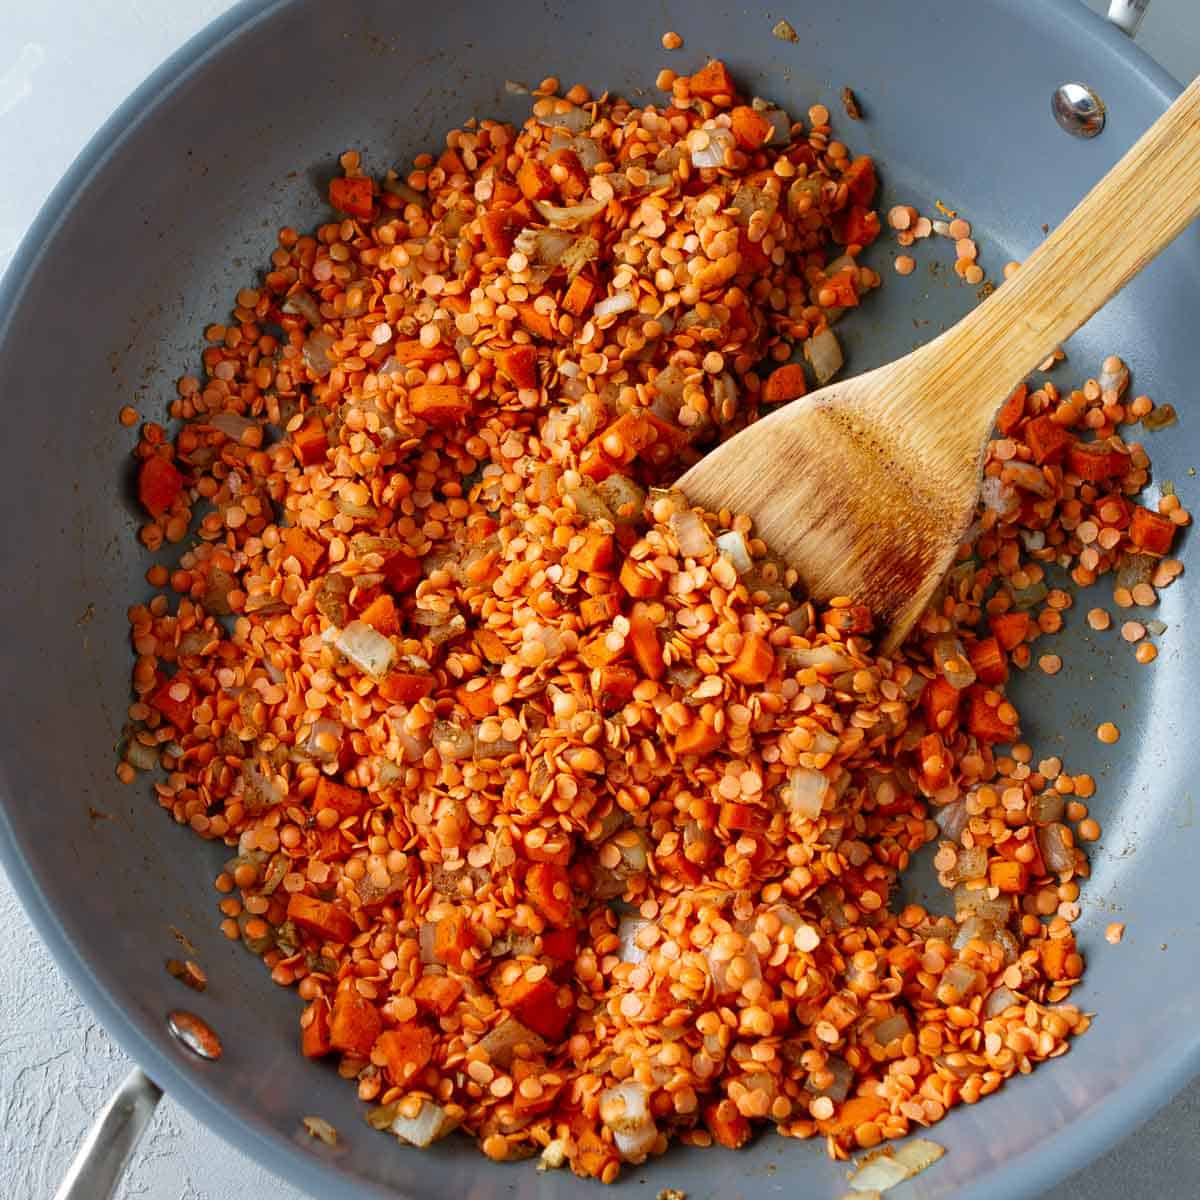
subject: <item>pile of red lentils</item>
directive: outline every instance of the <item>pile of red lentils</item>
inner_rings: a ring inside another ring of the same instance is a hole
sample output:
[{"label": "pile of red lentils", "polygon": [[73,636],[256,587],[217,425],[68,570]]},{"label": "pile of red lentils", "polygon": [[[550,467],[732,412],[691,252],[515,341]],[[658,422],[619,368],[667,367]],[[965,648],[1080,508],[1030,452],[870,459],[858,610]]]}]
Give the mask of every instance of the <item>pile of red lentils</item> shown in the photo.
[{"label": "pile of red lentils", "polygon": [[[1181,568],[1169,553],[1187,514],[1173,493],[1146,508],[1147,453],[1123,434],[1150,411],[1115,358],[1079,391],[1021,387],[1005,406],[989,452],[978,526],[917,631],[893,658],[875,652],[872,614],[848,596],[817,607],[739,514],[695,511],[669,484],[708,447],[829,370],[833,323],[879,280],[857,257],[879,232],[873,164],[834,140],[822,105],[801,121],[741,94],[719,61],[688,76],[660,75],[665,101],[641,106],[544,81],[524,127],[471,121],[404,176],[369,177],[351,152],[329,191],[338,216],[309,236],[284,228],[261,286],[239,292],[230,322],[207,330],[203,377],[179,381],[175,435],[146,424],[136,451],[147,548],[182,542],[176,569],[150,568],[159,596],[131,609],[135,700],[121,777],[160,767],[160,806],[232,855],[216,882],[225,928],[303,999],[299,1047],[354,1081],[372,1124],[421,1146],[460,1126],[496,1161],[531,1156],[606,1181],[670,1142],[740,1147],[766,1122],[788,1137],[822,1137],[835,1158],[927,1126],[1067,1049],[1089,1018],[1067,1000],[1085,968],[1074,937],[1094,782],[1025,746],[1005,683],[1060,626],[1072,593],[1050,583],[1056,569],[1083,586],[1114,573],[1117,604],[1149,606]],[[928,843],[949,896],[944,914],[895,902],[899,875]]]}]

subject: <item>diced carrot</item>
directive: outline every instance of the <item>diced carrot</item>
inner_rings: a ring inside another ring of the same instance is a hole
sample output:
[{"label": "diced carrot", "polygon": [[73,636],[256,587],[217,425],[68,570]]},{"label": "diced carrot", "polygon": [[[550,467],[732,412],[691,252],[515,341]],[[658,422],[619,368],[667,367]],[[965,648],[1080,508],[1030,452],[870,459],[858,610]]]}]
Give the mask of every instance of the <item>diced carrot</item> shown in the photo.
[{"label": "diced carrot", "polygon": [[383,1059],[388,1078],[393,1085],[398,1087],[408,1085],[413,1079],[431,1060],[435,1043],[434,1033],[424,1024],[417,1021],[410,1021],[393,1029],[386,1030],[378,1035],[374,1048]]},{"label": "diced carrot", "polygon": [[817,1122],[819,1131],[825,1135],[840,1136],[851,1133],[861,1125],[873,1121],[888,1109],[889,1102],[878,1096],[857,1096],[845,1101],[832,1119]]},{"label": "diced carrot", "polygon": [[400,704],[411,704],[430,695],[434,689],[436,680],[432,674],[425,672],[395,672],[387,674],[379,683],[378,688],[380,696],[391,703]]},{"label": "diced carrot", "polygon": [[538,387],[537,362],[537,353],[535,348],[528,344],[518,344],[497,352],[495,360],[498,369],[511,380],[514,386],[520,389],[530,389]]},{"label": "diced carrot", "polygon": [[620,611],[620,597],[615,590],[594,596],[590,596],[581,602],[579,608],[581,620],[585,628],[611,621]]},{"label": "diced carrot", "polygon": [[510,207],[498,204],[480,216],[481,233],[488,253],[494,256],[507,258],[511,254],[516,237],[524,223],[520,215]]},{"label": "diced carrot", "polygon": [[968,731],[981,742],[990,743],[1012,743],[1018,734],[1017,725],[1009,723],[1000,716],[999,705],[994,706],[987,703],[986,694],[987,688],[973,686],[970,690],[968,721]]},{"label": "diced carrot", "polygon": [[581,473],[596,482],[603,481],[615,473],[620,473],[625,465],[620,460],[609,455],[604,451],[597,441],[585,447],[580,457],[579,469]]},{"label": "diced carrot", "polygon": [[330,1053],[333,1047],[330,1038],[330,1017],[329,1006],[325,999],[319,997],[306,1008],[304,1017],[308,1019],[308,1024],[301,1023],[301,1049],[304,1056],[311,1059],[320,1058]]},{"label": "diced carrot", "polygon": [[438,158],[438,165],[449,175],[457,173],[462,174],[467,170],[459,154],[455,149],[447,147]]},{"label": "diced carrot", "polygon": [[958,710],[961,692],[942,676],[936,676],[925,685],[921,695],[921,700],[927,728],[937,733],[952,732],[958,722]]},{"label": "diced carrot", "polygon": [[739,228],[738,235],[738,250],[740,258],[739,273],[747,273],[760,274],[770,268],[772,264],[771,258],[764,250],[761,241],[757,242],[751,240],[745,228]]},{"label": "diced carrot", "polygon": [[1001,859],[992,859],[988,865],[988,874],[989,884],[1005,893],[1021,894],[1025,892],[1029,881],[1029,868],[1023,862]]},{"label": "diced carrot", "polygon": [[752,1131],[749,1121],[740,1112],[732,1100],[723,1099],[704,1107],[702,1114],[705,1125],[716,1143],[731,1150],[740,1149],[750,1138]]},{"label": "diced carrot", "polygon": [[641,572],[632,559],[626,559],[622,565],[618,581],[627,594],[635,599],[651,599],[660,596],[665,583],[660,577]]},{"label": "diced carrot", "polygon": [[463,991],[463,984],[452,976],[427,973],[423,975],[414,988],[412,995],[414,1002],[423,1010],[438,1016],[443,1016],[452,1011]]},{"label": "diced carrot", "polygon": [[629,703],[639,680],[637,673],[630,667],[613,664],[599,669],[599,679],[595,689],[597,705],[601,713],[607,715],[619,710]]},{"label": "diced carrot", "polygon": [[1043,971],[1047,978],[1054,981],[1060,981],[1072,977],[1067,961],[1076,955],[1076,944],[1073,935],[1060,938],[1048,938],[1040,944],[1039,954]]},{"label": "diced carrot", "polygon": [[1003,684],[1008,679],[1008,667],[1004,652],[995,637],[989,637],[976,641],[968,647],[968,657],[977,679],[982,683],[992,685]]},{"label": "diced carrot", "polygon": [[341,819],[357,815],[367,807],[367,796],[365,791],[334,780],[324,775],[319,775],[312,807],[314,814],[328,808],[335,810]]},{"label": "diced carrot", "polygon": [[1095,509],[1096,514],[1103,523],[1119,529],[1124,529],[1129,525],[1132,518],[1133,504],[1123,496],[1115,494],[1111,494],[1102,497],[1096,502]]},{"label": "diced carrot", "polygon": [[859,1007],[843,993],[834,993],[827,1001],[820,1011],[820,1019],[829,1022],[839,1031],[843,1031],[851,1026],[859,1016]]},{"label": "diced carrot", "polygon": [[402,594],[411,591],[422,576],[422,567],[419,559],[401,550],[387,557],[380,569],[392,591]]},{"label": "diced carrot", "polygon": [[316,465],[324,461],[328,447],[327,436],[325,426],[319,414],[312,413],[290,436],[294,454],[302,466]]},{"label": "diced carrot", "polygon": [[560,1001],[560,987],[547,977],[531,983],[522,975],[514,984],[497,989],[497,999],[526,1027],[552,1042],[558,1042],[562,1037],[572,1018],[572,1008],[564,1006]]},{"label": "diced carrot", "polygon": [[1157,556],[1164,556],[1170,551],[1175,533],[1176,527],[1173,521],[1168,517],[1138,505],[1133,507],[1129,530],[1129,537],[1132,544],[1143,552]]},{"label": "diced carrot", "polygon": [[1107,479],[1122,476],[1129,470],[1130,456],[1104,442],[1086,442],[1076,441],[1067,451],[1065,463],[1066,471],[1077,476],[1084,482],[1101,482]]},{"label": "diced carrot", "polygon": [[556,166],[566,173],[566,178],[559,186],[563,195],[572,198],[580,198],[590,185],[590,178],[580,159],[573,149],[564,148],[548,154],[544,165],[554,174],[553,170]]},{"label": "diced carrot", "polygon": [[775,369],[763,384],[761,395],[762,402],[768,404],[782,403],[798,398],[806,394],[807,386],[803,365],[799,363],[787,363]]},{"label": "diced carrot", "polygon": [[382,593],[373,599],[359,615],[361,620],[385,636],[397,635],[400,631],[399,615],[393,597],[386,593]]},{"label": "diced carrot", "polygon": [[526,157],[518,170],[516,178],[518,186],[525,197],[530,200],[547,200],[556,192],[556,184],[548,169],[535,158]]},{"label": "diced carrot", "polygon": [[287,556],[295,557],[306,575],[311,573],[325,553],[325,547],[319,540],[310,535],[298,526],[288,526],[281,531],[281,540]]},{"label": "diced carrot", "polygon": [[1017,858],[1017,851],[1023,847],[1033,850],[1032,856],[1024,862],[1029,874],[1033,878],[1039,878],[1047,874],[1046,868],[1037,839],[1033,837],[1022,839],[1011,837],[999,843],[995,847],[1001,856],[1012,861],[1023,861]]},{"label": "diced carrot", "polygon": [[297,925],[323,939],[341,944],[349,942],[357,932],[357,927],[349,914],[334,903],[323,901],[295,891],[289,897],[286,916]]},{"label": "diced carrot", "polygon": [[579,647],[578,656],[583,663],[593,669],[605,669],[622,657],[625,652],[625,645],[618,649],[614,649],[607,644],[606,634],[601,632],[591,638]]},{"label": "diced carrot", "polygon": [[874,622],[874,614],[870,607],[865,605],[850,605],[845,607],[828,609],[823,615],[823,623],[826,629],[846,634],[860,634],[870,632]]},{"label": "diced carrot", "polygon": [[[407,366],[424,366],[440,361],[444,361],[453,356],[453,350],[445,344],[439,343],[432,347],[427,347],[418,339],[406,339],[392,342],[389,347],[390,357],[400,364]],[[438,303],[444,303],[446,296],[441,296]]]},{"label": "diced carrot", "polygon": [[743,636],[741,648],[737,656],[727,669],[727,673],[736,680],[749,686],[761,684],[769,678],[775,667],[775,656],[770,644],[765,637],[756,633],[749,633]]},{"label": "diced carrot", "polygon": [[190,730],[193,724],[192,713],[198,701],[195,685],[185,673],[178,671],[175,675],[165,680],[150,697],[149,704],[163,715],[170,724],[180,731]]},{"label": "diced carrot", "polygon": [[831,237],[841,245],[851,245],[868,246],[876,240],[881,230],[878,214],[874,210],[858,205],[854,205],[831,219],[830,224]]},{"label": "diced carrot", "polygon": [[929,791],[935,792],[949,785],[951,779],[950,770],[951,759],[942,737],[939,733],[928,733],[919,741],[918,756],[922,780]]},{"label": "diced carrot", "polygon": [[996,427],[999,432],[1006,436],[1012,433],[1018,425],[1024,414],[1028,388],[1026,384],[1022,383],[1011,393],[1000,410],[996,420]]},{"label": "diced carrot", "polygon": [[773,131],[772,123],[761,113],[749,106],[735,106],[730,113],[731,129],[742,148],[751,151],[759,149],[770,137]]},{"label": "diced carrot", "polygon": [[656,624],[644,612],[636,611],[630,616],[630,627],[627,640],[634,658],[644,675],[648,678],[656,681],[662,678],[666,670],[662,649]]},{"label": "diced carrot", "polygon": [[463,954],[476,947],[475,937],[469,919],[463,913],[455,912],[442,917],[436,924],[433,953],[436,960],[455,969],[461,968]]},{"label": "diced carrot", "polygon": [[145,460],[140,467],[138,477],[138,495],[140,503],[153,518],[161,517],[171,509],[183,490],[183,476],[168,458],[160,454],[154,454]]},{"label": "diced carrot", "polygon": [[458,386],[446,384],[423,384],[409,390],[408,403],[411,414],[439,428],[450,428],[460,424],[471,411],[471,401],[466,391]]},{"label": "diced carrot", "polygon": [[703,880],[703,872],[700,866],[687,858],[682,845],[678,845],[675,850],[665,855],[656,855],[660,870],[679,879],[692,886],[698,885]]},{"label": "diced carrot", "polygon": [[498,704],[494,697],[494,684],[490,679],[486,679],[483,687],[473,688],[466,684],[460,685],[456,690],[456,696],[471,715],[479,719],[484,718],[498,711]]},{"label": "diced carrot", "polygon": [[1030,628],[1030,618],[1028,613],[1023,611],[1010,611],[993,616],[990,623],[992,634],[1003,649],[1010,652],[1023,643]]},{"label": "diced carrot", "polygon": [[647,419],[648,414],[637,409],[625,413],[596,436],[590,445],[597,445],[608,455],[624,465],[630,463],[645,449],[659,440],[659,431],[655,424]]},{"label": "diced carrot", "polygon": [[331,180],[329,187],[329,200],[332,207],[354,218],[369,220],[374,210],[373,184],[370,178],[360,177],[336,177]]},{"label": "diced carrot", "polygon": [[1034,462],[1040,465],[1052,464],[1060,461],[1073,441],[1072,435],[1061,425],[1055,422],[1048,416],[1042,415],[1028,422],[1024,428],[1024,439],[1032,453]]},{"label": "diced carrot", "polygon": [[769,814],[759,806],[726,801],[720,806],[718,822],[728,830],[756,833],[764,832],[770,824]]},{"label": "diced carrot", "polygon": [[571,887],[567,871],[564,867],[553,863],[537,862],[530,866],[525,876],[525,887],[534,906],[552,925],[559,926],[566,924],[572,915]]},{"label": "diced carrot", "polygon": [[834,306],[843,308],[857,306],[859,302],[857,283],[857,269],[853,267],[848,267],[836,273],[821,286],[830,290],[834,293]]},{"label": "diced carrot", "polygon": [[560,304],[563,310],[577,317],[581,317],[590,309],[595,297],[596,287],[594,283],[582,275],[578,275],[569,285]]},{"label": "diced carrot", "polygon": [[732,100],[736,95],[736,88],[725,64],[721,60],[713,59],[689,78],[690,92],[692,96],[710,100],[720,96],[727,97]]},{"label": "diced carrot", "polygon": [[512,307],[517,311],[520,322],[532,335],[544,341],[555,341],[558,337],[558,332],[552,317],[536,308],[533,301],[513,302]]},{"label": "diced carrot", "polygon": [[543,953],[550,958],[565,962],[575,960],[578,950],[578,931],[573,927],[546,931],[542,936],[542,943]]},{"label": "diced carrot", "polygon": [[[557,1082],[543,1083],[546,1068],[540,1061],[515,1057],[510,1068],[514,1084],[513,1103],[518,1112],[524,1114],[534,1114],[546,1112],[553,1108],[567,1083],[564,1075],[557,1076]],[[525,1090],[521,1085],[525,1079],[538,1080],[538,1089]]]},{"label": "diced carrot", "polygon": [[864,155],[854,159],[842,174],[841,182],[847,185],[849,204],[868,208],[872,203],[877,187],[877,179],[873,158]]},{"label": "diced carrot", "polygon": [[677,757],[692,755],[703,756],[713,752],[724,742],[724,735],[697,717],[675,736],[674,751]]},{"label": "diced carrot", "polygon": [[587,574],[607,571],[613,564],[614,546],[612,535],[597,529],[589,529],[584,534],[583,544],[564,555],[563,562],[567,565]]}]

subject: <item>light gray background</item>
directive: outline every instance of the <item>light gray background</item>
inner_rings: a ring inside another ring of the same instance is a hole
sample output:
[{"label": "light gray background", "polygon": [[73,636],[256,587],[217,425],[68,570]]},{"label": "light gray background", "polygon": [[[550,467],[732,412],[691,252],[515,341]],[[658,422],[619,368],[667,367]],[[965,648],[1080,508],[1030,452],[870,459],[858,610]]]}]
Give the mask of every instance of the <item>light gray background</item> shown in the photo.
[{"label": "light gray background", "polygon": [[[59,0],[43,7],[18,0],[0,0],[0,274],[46,195],[84,143],[128,93],[169,53],[229,6],[227,0]],[[9,1200],[49,1200],[90,1119],[131,1065],[72,993],[41,945],[0,872],[0,1196]],[[273,1200],[308,1199],[252,1163],[199,1125],[166,1098],[119,1193],[120,1200],[234,1200],[268,1195]],[[1179,1200],[1200,1195],[1200,1085],[1196,1083],[1145,1126],[1053,1193],[1054,1200]],[[1138,40],[1178,78],[1186,81],[1200,71],[1200,4],[1195,0],[1154,0]],[[947,6],[963,17],[970,3]],[[1108,0],[1089,0],[1101,12]],[[1089,1036],[1104,1037],[1102,1024]]]}]

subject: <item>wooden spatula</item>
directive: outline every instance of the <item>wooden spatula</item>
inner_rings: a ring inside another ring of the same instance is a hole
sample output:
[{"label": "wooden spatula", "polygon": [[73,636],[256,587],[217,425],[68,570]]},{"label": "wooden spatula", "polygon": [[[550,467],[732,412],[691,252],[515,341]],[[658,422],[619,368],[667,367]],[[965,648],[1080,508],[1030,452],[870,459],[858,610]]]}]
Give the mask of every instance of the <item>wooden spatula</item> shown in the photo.
[{"label": "wooden spatula", "polygon": [[[1183,230],[1200,212],[1200,86],[1195,80],[1003,286],[949,331],[895,363],[832,385],[780,408],[715,449],[683,476],[678,485],[695,505],[750,515],[757,535],[796,569],[815,600],[844,594],[873,607],[884,629],[883,649],[895,648],[917,620],[949,566],[974,514],[986,442],[1001,403],[1026,376]],[[1180,297],[1180,304],[1196,304],[1199,297]]]}]

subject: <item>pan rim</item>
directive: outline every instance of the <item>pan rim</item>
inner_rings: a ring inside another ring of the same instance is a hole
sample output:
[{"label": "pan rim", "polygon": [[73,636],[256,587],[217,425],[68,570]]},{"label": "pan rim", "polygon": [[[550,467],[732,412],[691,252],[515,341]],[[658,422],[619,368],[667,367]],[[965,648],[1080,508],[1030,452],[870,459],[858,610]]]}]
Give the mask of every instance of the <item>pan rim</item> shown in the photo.
[{"label": "pan rim", "polygon": [[[283,1134],[237,1118],[209,1079],[165,1051],[95,975],[86,954],[67,933],[19,846],[7,809],[16,802],[3,764],[0,760],[0,862],[34,928],[73,988],[118,1045],[181,1105],[228,1144],[291,1183],[315,1195],[334,1194],[348,1185],[347,1173],[315,1158],[300,1154]],[[0,298],[0,356],[5,350],[13,319],[56,234],[95,177],[100,174],[125,140],[197,71],[231,43],[297,0],[242,0],[189,39],[139,84],[85,145],[38,212],[9,264]],[[1200,1029],[1186,1046],[1166,1045],[1158,1057],[1145,1061],[1120,1089],[1104,1099],[1081,1121],[1069,1125],[960,1191],[960,1200],[1006,1200],[1015,1195],[1038,1195],[1090,1161],[1151,1117],[1200,1071]],[[1027,25],[1042,22],[1063,26],[1067,36],[1100,44],[1122,71],[1131,72],[1161,100],[1164,109],[1182,89],[1178,81],[1119,30],[1078,0],[992,0]],[[349,1180],[357,1194],[408,1200],[415,1198],[356,1175]]]}]

